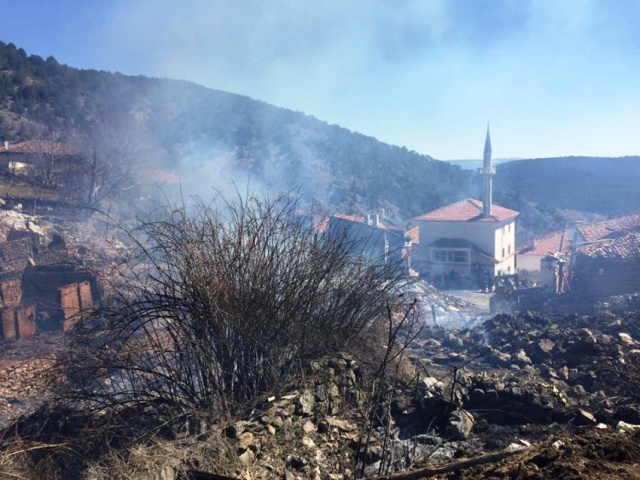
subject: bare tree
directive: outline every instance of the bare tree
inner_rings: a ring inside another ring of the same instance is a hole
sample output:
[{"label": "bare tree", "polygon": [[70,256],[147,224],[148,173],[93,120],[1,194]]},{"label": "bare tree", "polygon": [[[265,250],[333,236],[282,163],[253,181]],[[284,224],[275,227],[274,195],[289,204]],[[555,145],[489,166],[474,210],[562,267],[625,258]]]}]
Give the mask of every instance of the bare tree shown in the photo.
[{"label": "bare tree", "polygon": [[386,318],[389,306],[398,302],[400,264],[371,262],[362,258],[360,249],[344,237],[330,237],[320,232],[303,216],[297,215],[298,198],[283,197],[275,202],[242,195],[232,202],[219,198],[212,205],[199,202],[191,213],[185,205],[161,210],[153,220],[141,223],[128,233],[137,245],[136,253],[113,272],[112,291],[104,306],[78,324],[69,356],[64,361],[70,388],[64,394],[88,401],[98,407],[113,405],[165,405],[181,412],[203,409],[231,413],[303,372],[305,360],[347,349],[363,340],[364,334]]},{"label": "bare tree", "polygon": [[64,142],[64,135],[59,131],[51,129],[41,132],[33,142],[33,147],[37,156],[36,164],[34,166],[36,183],[40,186],[47,187],[52,187],[56,186],[54,176],[55,169],[60,159],[64,156],[69,154],[68,147]]},{"label": "bare tree", "polygon": [[78,164],[75,174],[79,189],[77,193],[81,201],[87,205],[94,206],[106,199],[117,199],[125,192],[138,186],[140,174],[153,155],[150,142],[147,141],[145,133],[133,122],[112,121],[92,124],[85,134],[76,134],[74,144],[79,154],[81,160]]}]

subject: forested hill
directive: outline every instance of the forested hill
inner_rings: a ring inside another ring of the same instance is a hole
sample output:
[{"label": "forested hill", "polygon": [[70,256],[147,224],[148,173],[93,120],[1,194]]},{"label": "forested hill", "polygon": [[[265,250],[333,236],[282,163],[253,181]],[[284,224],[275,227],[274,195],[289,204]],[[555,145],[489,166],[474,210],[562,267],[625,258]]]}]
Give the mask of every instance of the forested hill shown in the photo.
[{"label": "forested hill", "polygon": [[536,203],[541,209],[570,209],[596,213],[608,216],[612,216],[630,213],[637,213],[640,209],[640,156],[614,158],[584,157],[570,157],[522,160],[505,163],[498,167],[495,182],[496,191],[507,196],[517,197]]},{"label": "forested hill", "polygon": [[395,217],[409,218],[435,207],[475,193],[473,173],[403,148],[392,146],[304,114],[276,107],[247,97],[206,88],[187,82],[125,75],[92,70],[82,70],[59,64],[52,56],[46,59],[28,53],[14,45],[0,42],[0,138],[14,142],[39,136],[42,131],[62,132],[62,136],[85,134],[100,124],[102,130],[118,124],[117,132],[144,132],[145,141],[153,142],[162,153],[157,156],[158,166],[182,171],[210,172],[199,180],[218,188],[216,182],[236,180],[234,175],[250,174],[251,180],[276,191],[297,188],[316,199],[329,210],[364,212],[384,207]]}]

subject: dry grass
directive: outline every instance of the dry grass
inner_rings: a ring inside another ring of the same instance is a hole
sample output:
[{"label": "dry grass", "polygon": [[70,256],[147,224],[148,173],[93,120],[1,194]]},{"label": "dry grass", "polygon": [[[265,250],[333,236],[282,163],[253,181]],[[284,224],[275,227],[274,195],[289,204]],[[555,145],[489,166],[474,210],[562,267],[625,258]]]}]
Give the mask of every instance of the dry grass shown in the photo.
[{"label": "dry grass", "polygon": [[112,450],[98,461],[89,465],[83,477],[88,480],[137,480],[143,478],[173,478],[173,475],[188,469],[195,469],[229,475],[234,474],[237,470],[237,462],[234,449],[223,435],[210,432],[206,438],[189,438],[182,440],[169,441],[160,439],[155,439],[144,445],[135,446],[125,451]]}]

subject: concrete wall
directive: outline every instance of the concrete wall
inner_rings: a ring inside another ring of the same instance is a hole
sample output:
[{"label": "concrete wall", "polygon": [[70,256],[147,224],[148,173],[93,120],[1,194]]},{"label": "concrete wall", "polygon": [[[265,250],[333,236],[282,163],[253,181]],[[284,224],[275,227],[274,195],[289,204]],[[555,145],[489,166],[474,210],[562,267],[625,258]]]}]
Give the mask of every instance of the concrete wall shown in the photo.
[{"label": "concrete wall", "polygon": [[[450,239],[463,239],[470,242],[486,253],[492,256],[499,262],[495,267],[494,274],[501,270],[515,273],[515,219],[505,222],[456,222],[434,221],[420,221],[416,222],[420,230],[420,244],[413,249],[413,256],[412,260],[415,268],[419,270],[424,268],[431,262],[429,245],[439,239],[445,238]],[[503,247],[506,254],[502,255]]]},{"label": "concrete wall", "polygon": [[540,272],[540,262],[543,256],[539,255],[532,255],[522,254],[516,256],[516,266],[518,271],[525,270],[529,272]]}]

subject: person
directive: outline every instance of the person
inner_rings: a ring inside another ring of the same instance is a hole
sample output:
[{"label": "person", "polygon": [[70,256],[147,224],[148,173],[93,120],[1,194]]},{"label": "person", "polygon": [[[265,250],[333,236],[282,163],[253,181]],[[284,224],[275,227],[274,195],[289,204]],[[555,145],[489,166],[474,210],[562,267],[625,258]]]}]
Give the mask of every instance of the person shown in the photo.
[{"label": "person", "polygon": [[483,293],[491,293],[493,290],[493,279],[488,271],[485,271],[484,276],[484,280],[483,280],[485,288]]}]

